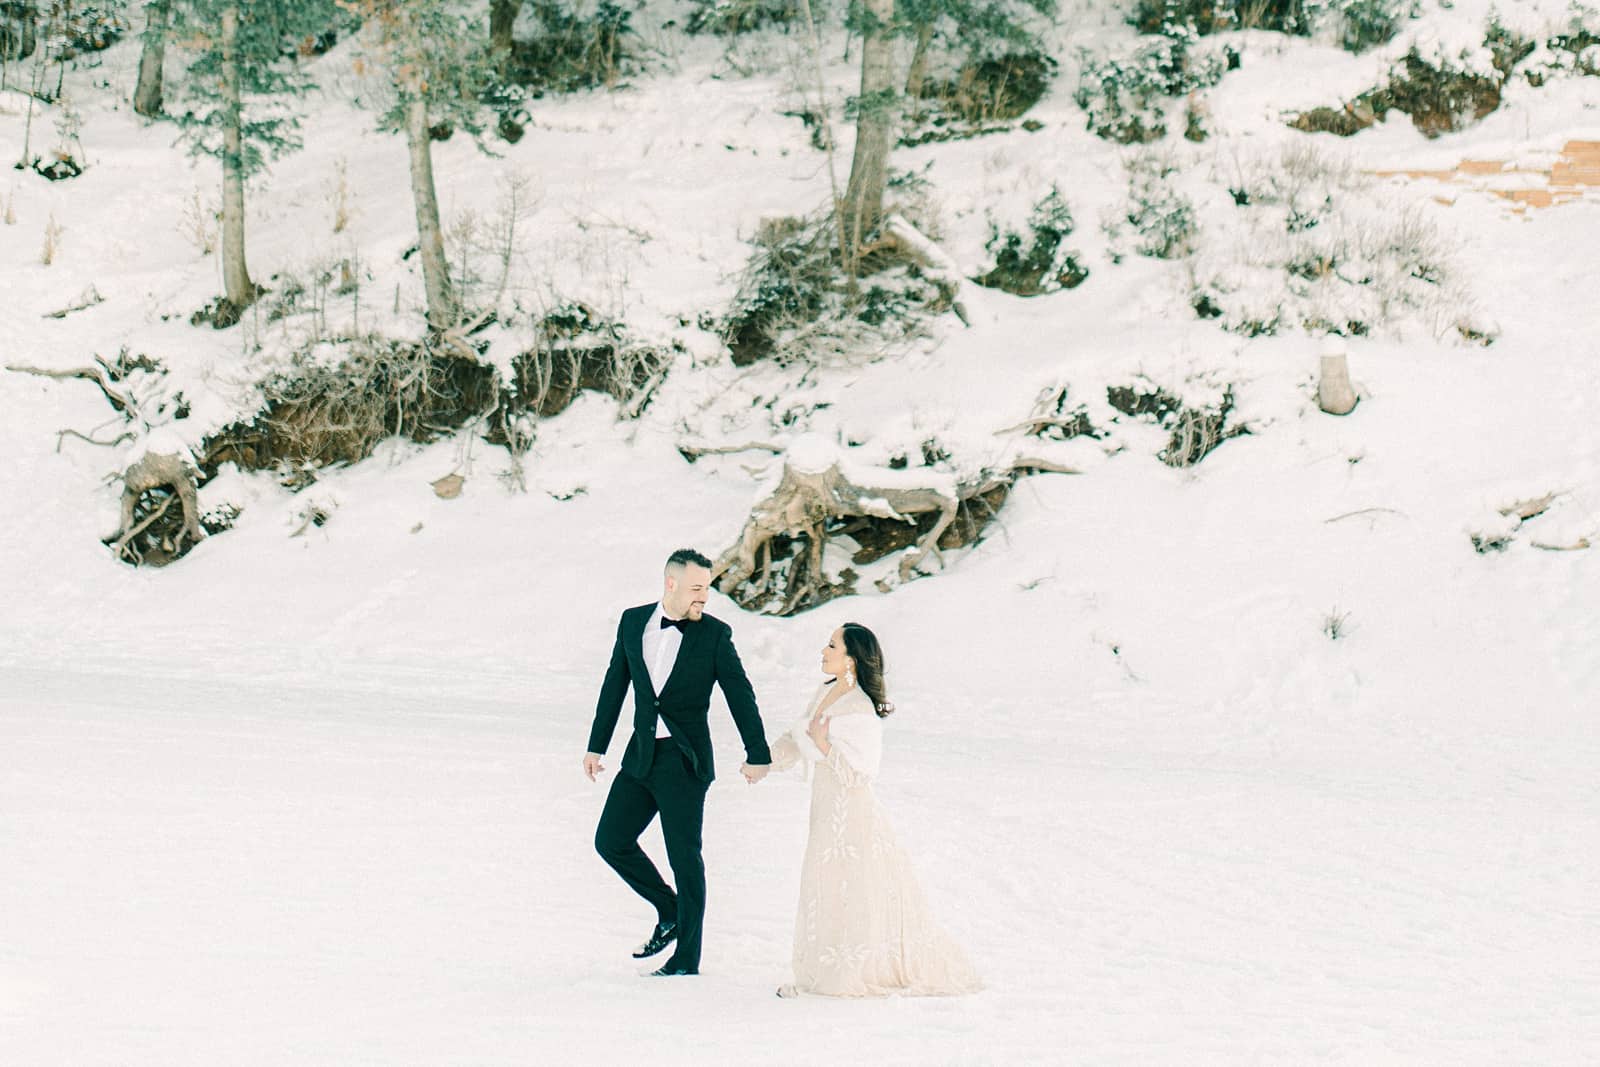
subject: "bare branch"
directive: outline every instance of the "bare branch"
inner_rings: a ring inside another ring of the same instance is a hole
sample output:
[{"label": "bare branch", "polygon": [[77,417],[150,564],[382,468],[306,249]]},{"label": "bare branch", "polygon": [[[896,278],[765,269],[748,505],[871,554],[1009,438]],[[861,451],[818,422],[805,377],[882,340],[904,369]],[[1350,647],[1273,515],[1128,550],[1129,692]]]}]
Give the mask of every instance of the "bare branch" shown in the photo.
[{"label": "bare branch", "polygon": [[1592,546],[1587,537],[1580,537],[1571,544],[1556,544],[1537,541],[1530,541],[1531,547],[1549,551],[1574,551],[1583,550]]},{"label": "bare branch", "polygon": [[99,387],[113,407],[120,412],[130,413],[135,409],[130,399],[113,390],[108,383],[103,363],[99,369],[89,367],[73,368],[58,370],[13,364],[7,364],[6,369],[13,372],[45,377],[59,380],[79,378],[93,382]]},{"label": "bare branch", "polygon": [[752,442],[740,445],[727,445],[719,446],[682,443],[675,446],[688,462],[692,463],[699,458],[706,455],[721,455],[734,454],[747,451],[765,451],[775,454],[782,454],[785,450],[784,446],[768,442]]},{"label": "bare branch", "polygon": [[114,447],[130,440],[135,440],[137,435],[130,431],[126,431],[109,441],[101,441],[73,429],[68,428],[57,431],[58,440],[55,452],[60,452],[63,439],[68,436],[76,437],[92,445],[103,447]]},{"label": "bare branch", "polygon": [[1514,515],[1524,521],[1534,518],[1544,513],[1550,506],[1559,494],[1555,492],[1550,492],[1541,497],[1522,500],[1503,508],[1497,509],[1500,515],[1506,517]]},{"label": "bare branch", "polygon": [[1369,514],[1384,513],[1404,516],[1405,513],[1394,509],[1383,507],[1371,507],[1349,512],[1324,520],[1325,524],[1339,521],[1349,518]]}]

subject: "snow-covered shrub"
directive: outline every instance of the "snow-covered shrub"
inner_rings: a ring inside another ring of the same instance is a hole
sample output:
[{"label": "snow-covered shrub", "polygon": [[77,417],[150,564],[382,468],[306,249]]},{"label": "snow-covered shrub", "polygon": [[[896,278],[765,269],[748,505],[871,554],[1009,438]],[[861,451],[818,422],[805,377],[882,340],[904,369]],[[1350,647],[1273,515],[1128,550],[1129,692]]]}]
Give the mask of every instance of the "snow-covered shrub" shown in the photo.
[{"label": "snow-covered shrub", "polygon": [[1348,51],[1358,53],[1389,42],[1396,34],[1403,19],[1417,15],[1417,8],[1413,0],[1341,0],[1336,7],[1341,45]]},{"label": "snow-covered shrub", "polygon": [[1552,79],[1577,76],[1600,76],[1600,8],[1574,3],[1564,26],[1538,46],[1522,37],[1526,45],[1525,56],[1531,56],[1523,74],[1532,85],[1539,86]]},{"label": "snow-covered shrub", "polygon": [[1504,75],[1496,68],[1488,51],[1464,52],[1457,56],[1441,54],[1425,55],[1414,48],[1391,70],[1386,84],[1374,99],[1374,108],[1398,110],[1410,116],[1418,130],[1430,138],[1461,129],[1491,113],[1499,106]]},{"label": "snow-covered shrub", "polygon": [[1463,337],[1492,335],[1492,330],[1474,321],[1471,297],[1452,255],[1453,242],[1421,208],[1392,200],[1373,179],[1310,148],[1297,145],[1273,160],[1255,161],[1231,190],[1238,222],[1206,231],[1218,236],[1199,249],[1191,264],[1190,302],[1199,317],[1217,320],[1225,329],[1250,336],[1298,329],[1317,334],[1364,335],[1380,331],[1399,332],[1410,322],[1437,336],[1455,330]]},{"label": "snow-covered shrub", "polygon": [[990,220],[990,237],[985,247],[993,258],[994,266],[975,280],[978,284],[1023,296],[1033,296],[1076,287],[1088,277],[1088,270],[1079,263],[1065,242],[1074,225],[1069,207],[1053,184],[1048,193],[1035,204],[1021,233]]},{"label": "snow-covered shrub", "polygon": [[1453,54],[1438,48],[1423,50],[1415,46],[1388,71],[1382,84],[1337,108],[1317,108],[1299,115],[1289,124],[1300,130],[1349,136],[1376,123],[1391,109],[1409,115],[1417,129],[1430,139],[1465,128],[1498,108],[1507,74],[1499,65],[1505,53],[1486,44]]},{"label": "snow-covered shrub", "polygon": [[1299,0],[1135,0],[1129,22],[1142,33],[1170,33],[1176,31],[1187,31],[1203,35],[1243,28],[1284,29],[1287,21],[1293,25],[1292,11],[1302,6]]},{"label": "snow-covered shrub", "polygon": [[1237,60],[1235,52],[1198,49],[1193,30],[1164,36],[1140,43],[1129,55],[1083,56],[1080,80],[1074,99],[1087,115],[1088,128],[1100,137],[1123,144],[1146,144],[1162,138],[1167,132],[1166,101],[1215,85]]},{"label": "snow-covered shrub", "polygon": [[1234,30],[1268,30],[1309,37],[1329,25],[1335,25],[1340,42],[1350,51],[1359,52],[1392,39],[1402,19],[1414,17],[1419,10],[1415,0],[1136,0],[1130,21],[1142,33],[1192,32],[1203,35]]},{"label": "snow-covered shrub", "polygon": [[610,0],[600,0],[591,15],[579,14],[571,6],[549,0],[538,0],[530,5],[538,29],[533,34],[515,39],[504,70],[507,82],[523,87],[535,98],[550,92],[571,92],[611,86],[638,68],[638,58],[634,51],[636,35],[631,23],[632,11]]},{"label": "snow-covered shrub", "polygon": [[1140,151],[1124,161],[1128,177],[1128,196],[1125,210],[1105,225],[1114,258],[1120,258],[1128,248],[1140,255],[1163,259],[1179,258],[1189,253],[1197,234],[1195,205],[1171,178],[1179,172],[1178,164],[1172,157],[1152,151]]},{"label": "snow-covered shrub", "polygon": [[968,59],[951,80],[926,80],[921,89],[920,98],[938,101],[965,121],[973,123],[1018,118],[1029,110],[1044,96],[1056,72],[1057,64],[1052,57],[1036,51],[1014,51],[991,56],[979,55]]},{"label": "snow-covered shrub", "polygon": [[879,247],[858,260],[854,283],[841,265],[837,229],[830,213],[810,218],[765,219],[753,242],[755,247],[731,307],[718,326],[735,365],[747,365],[766,358],[782,363],[799,360],[826,361],[872,351],[918,333],[923,316],[949,309],[951,296],[893,247]]},{"label": "snow-covered shrub", "polygon": [[1232,387],[1206,378],[1195,378],[1184,382],[1180,393],[1164,388],[1141,373],[1130,384],[1107,387],[1107,404],[1123,415],[1153,423],[1170,432],[1168,445],[1157,457],[1169,467],[1192,467],[1227,439],[1250,433],[1248,427],[1241,424],[1227,426],[1227,420],[1234,407]]},{"label": "snow-covered shrub", "polygon": [[684,24],[685,30],[691,34],[709,33],[723,35],[735,35],[770,25],[786,26],[798,17],[799,6],[796,0],[692,0],[691,10]]},{"label": "snow-covered shrub", "polygon": [[645,407],[670,362],[670,353],[650,342],[633,336],[624,323],[612,320],[578,300],[557,301],[535,324],[528,347],[512,360],[509,378],[502,386],[494,412],[490,413],[488,441],[516,450],[523,442],[514,430],[518,417],[525,413],[546,419],[565,410],[583,390],[603,393],[618,401],[622,418],[636,417]]},{"label": "snow-covered shrub", "polygon": [[129,32],[130,24],[126,17],[124,4],[111,3],[63,5],[61,9],[62,22],[58,30],[64,36],[64,45],[60,54],[61,59],[71,59],[82,53],[103,51],[119,41]]},{"label": "snow-covered shrub", "polygon": [[754,249],[733,304],[719,327],[736,365],[746,365],[771,355],[778,341],[774,335],[793,322],[809,322],[820,316],[832,293],[836,274],[831,227],[814,221],[798,218],[765,219],[753,242]]},{"label": "snow-covered shrub", "polygon": [[949,78],[926,78],[908,103],[898,144],[907,147],[971,137],[1010,129],[1009,122],[1024,115],[1044,96],[1054,78],[1058,66],[1053,57],[1034,51],[1014,51],[991,55],[978,54],[967,59]]}]

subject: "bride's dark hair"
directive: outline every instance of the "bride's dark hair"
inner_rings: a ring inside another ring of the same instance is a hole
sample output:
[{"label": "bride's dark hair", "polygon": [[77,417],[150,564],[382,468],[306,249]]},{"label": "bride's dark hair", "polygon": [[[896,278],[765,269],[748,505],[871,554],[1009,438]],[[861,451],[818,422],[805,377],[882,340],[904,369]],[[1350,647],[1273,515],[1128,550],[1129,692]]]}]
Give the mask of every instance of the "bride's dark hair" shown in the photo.
[{"label": "bride's dark hair", "polygon": [[883,656],[880,644],[871,630],[859,624],[847,622],[841,628],[845,652],[854,661],[857,684],[873,703],[875,711],[880,718],[886,717],[894,711],[894,705],[888,701],[885,689]]}]

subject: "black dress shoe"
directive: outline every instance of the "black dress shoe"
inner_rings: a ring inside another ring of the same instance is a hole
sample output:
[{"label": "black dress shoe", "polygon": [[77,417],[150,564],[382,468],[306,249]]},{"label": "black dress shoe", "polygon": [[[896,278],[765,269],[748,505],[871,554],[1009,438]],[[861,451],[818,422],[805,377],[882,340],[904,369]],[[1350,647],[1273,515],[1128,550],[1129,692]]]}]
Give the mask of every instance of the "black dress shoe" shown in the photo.
[{"label": "black dress shoe", "polygon": [[680,964],[674,964],[669,961],[658,969],[648,972],[646,976],[655,977],[698,975],[698,969],[690,969]]},{"label": "black dress shoe", "polygon": [[657,954],[677,939],[677,927],[675,923],[658,923],[648,940],[631,953],[634,959],[645,959]]}]

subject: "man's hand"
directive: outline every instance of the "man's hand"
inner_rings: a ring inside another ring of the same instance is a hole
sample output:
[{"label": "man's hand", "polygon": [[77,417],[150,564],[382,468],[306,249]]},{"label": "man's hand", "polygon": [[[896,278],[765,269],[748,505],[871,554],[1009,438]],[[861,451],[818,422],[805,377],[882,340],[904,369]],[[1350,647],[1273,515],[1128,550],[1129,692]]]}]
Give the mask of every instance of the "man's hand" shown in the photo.
[{"label": "man's hand", "polygon": [[601,762],[601,757],[593,753],[586,753],[583,760],[583,770],[591,782],[596,781],[598,774],[604,773],[605,769]]},{"label": "man's hand", "polygon": [[754,784],[762,780],[768,773],[771,765],[752,765],[748,763],[741,764],[740,770],[746,779],[748,784]]}]

